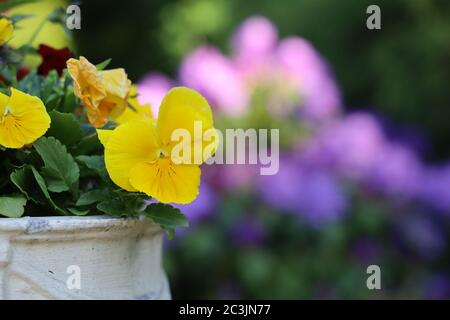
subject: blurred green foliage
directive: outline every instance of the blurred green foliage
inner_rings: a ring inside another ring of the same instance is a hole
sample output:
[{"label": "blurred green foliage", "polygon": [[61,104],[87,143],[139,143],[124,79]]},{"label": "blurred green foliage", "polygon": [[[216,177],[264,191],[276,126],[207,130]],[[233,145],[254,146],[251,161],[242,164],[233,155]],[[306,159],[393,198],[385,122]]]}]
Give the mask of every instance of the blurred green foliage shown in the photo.
[{"label": "blurred green foliage", "polygon": [[[218,212],[204,223],[195,227],[194,232],[188,232],[178,239],[166,244],[171,247],[165,258],[165,266],[171,280],[172,291],[176,299],[200,299],[204,298],[227,299],[366,299],[425,298],[424,283],[431,272],[446,272],[442,267],[449,258],[444,256],[432,262],[423,260],[413,252],[405,251],[399,243],[391,229],[397,208],[393,208],[379,200],[356,193],[353,197],[354,205],[345,220],[316,229],[302,223],[297,217],[279,212],[275,214],[262,204],[249,203],[247,196],[229,195],[221,200]],[[262,222],[266,234],[260,243],[244,245],[237,241],[232,229],[246,216],[252,216]],[[366,290],[367,266],[374,263],[382,267],[382,290]],[[357,247],[361,240],[368,241],[374,245],[375,251],[365,248],[362,258]]]}]

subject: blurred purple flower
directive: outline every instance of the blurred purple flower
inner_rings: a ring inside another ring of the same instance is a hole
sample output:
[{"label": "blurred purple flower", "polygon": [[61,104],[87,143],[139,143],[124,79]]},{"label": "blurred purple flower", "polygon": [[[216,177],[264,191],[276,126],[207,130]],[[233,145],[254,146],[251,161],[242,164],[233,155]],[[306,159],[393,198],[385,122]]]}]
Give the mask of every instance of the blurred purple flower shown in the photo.
[{"label": "blurred purple flower", "polygon": [[168,91],[173,87],[174,87],[174,83],[170,79],[164,75],[159,73],[150,73],[145,76],[141,79],[137,85],[138,95],[138,99],[141,104],[149,103],[152,109],[152,113],[155,118],[158,116],[158,113],[162,100]]},{"label": "blurred purple flower", "polygon": [[344,175],[353,179],[360,179],[366,176],[368,172],[372,169],[379,156],[382,152],[384,147],[385,141],[382,131],[376,119],[368,113],[362,112],[355,112],[334,123],[325,129],[320,135],[320,154],[324,157],[331,159],[336,170]]},{"label": "blurred purple flower", "polygon": [[280,170],[276,175],[270,176],[261,176],[260,180],[259,189],[262,197],[267,203],[276,208],[297,214],[310,224],[315,225],[336,221],[343,215],[347,207],[347,200],[341,186],[335,178],[325,171],[313,170],[306,170],[297,162],[285,158],[280,160]]},{"label": "blurred purple flower", "polygon": [[342,105],[340,92],[336,83],[327,65],[314,48],[307,40],[299,37],[292,37],[284,39],[280,42],[275,54],[277,66],[286,74],[286,78],[291,80],[295,83],[302,98],[302,114],[309,119],[316,120],[321,120],[328,119],[337,114]]},{"label": "blurred purple flower", "polygon": [[427,216],[416,214],[410,214],[401,216],[399,221],[396,222],[395,227],[400,238],[401,244],[405,246],[407,249],[425,259],[432,260],[440,256],[446,250],[446,240],[441,226]]},{"label": "blurred purple flower", "polygon": [[393,196],[399,196],[411,198],[417,195],[422,179],[422,167],[421,163],[417,157],[412,151],[401,145],[397,144],[387,144],[378,155],[369,174],[368,180],[371,186],[384,193]]},{"label": "blurred purple flower", "polygon": [[450,299],[450,276],[443,274],[438,274],[431,277],[426,281],[424,286],[425,292],[425,299],[434,299],[439,300],[446,299]]},{"label": "blurred purple flower", "polygon": [[206,46],[198,48],[185,57],[181,65],[179,72],[179,79],[182,84],[197,90],[205,96],[213,107],[226,114],[234,116],[242,115],[245,111],[249,101],[246,85],[242,78],[231,61],[215,48]]},{"label": "blurred purple flower", "polygon": [[430,167],[425,170],[424,176],[421,182],[420,192],[419,197],[422,201],[430,207],[436,210],[441,211],[446,213],[450,213],[450,163],[442,165]]},{"label": "blurred purple flower", "polygon": [[295,162],[288,158],[280,158],[280,164],[278,173],[274,175],[264,176],[260,176],[258,185],[259,191],[264,201],[273,207],[281,210],[290,211],[296,211],[298,208],[298,194],[302,187],[301,175],[302,175],[299,165]]},{"label": "blurred purple flower", "polygon": [[380,248],[378,244],[373,240],[369,238],[363,237],[356,240],[353,246],[352,251],[354,257],[363,264],[369,265],[376,262],[380,255]]},{"label": "blurred purple flower", "polygon": [[300,191],[299,198],[299,209],[303,217],[312,225],[320,225],[324,223],[335,222],[343,215],[347,207],[347,201],[341,185],[330,175],[324,172],[318,171],[314,172],[305,172],[301,179],[303,179],[303,187]]},{"label": "blurred purple flower", "polygon": [[216,195],[213,189],[206,183],[202,182],[199,189],[199,194],[195,200],[192,203],[183,205],[179,204],[171,204],[175,207],[180,208],[181,212],[185,214],[191,224],[195,224],[213,214],[217,201]]},{"label": "blurred purple flower", "polygon": [[232,234],[232,238],[234,243],[239,246],[242,247],[256,246],[260,244],[265,240],[266,236],[266,231],[264,227],[260,221],[254,217],[248,217],[245,217],[233,227]]}]

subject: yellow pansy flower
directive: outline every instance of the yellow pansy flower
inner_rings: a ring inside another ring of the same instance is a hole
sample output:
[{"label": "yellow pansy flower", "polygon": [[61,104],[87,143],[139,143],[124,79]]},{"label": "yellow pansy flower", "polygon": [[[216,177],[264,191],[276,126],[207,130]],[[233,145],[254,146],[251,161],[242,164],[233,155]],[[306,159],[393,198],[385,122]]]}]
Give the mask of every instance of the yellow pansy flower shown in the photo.
[{"label": "yellow pansy flower", "polygon": [[13,32],[13,25],[11,21],[9,19],[5,18],[0,18],[0,46],[1,46],[7,42],[12,38]]},{"label": "yellow pansy flower", "polygon": [[[201,163],[174,163],[172,155],[172,151],[178,142],[172,140],[172,133],[177,129],[182,129],[194,136],[194,123],[201,123],[202,147],[210,146],[212,142],[203,141],[204,133],[208,130],[214,130],[211,108],[205,98],[192,89],[181,87],[171,89],[162,101],[158,119],[142,118],[132,120],[119,126],[113,130],[97,130],[100,139],[105,148],[105,162],[107,170],[113,182],[120,187],[131,192],[142,192],[164,203],[170,202],[184,204],[192,202],[197,197],[201,172],[199,165],[205,160],[202,155]],[[190,141],[194,143],[199,141]]]},{"label": "yellow pansy flower", "polygon": [[51,120],[42,101],[37,97],[29,95],[11,87],[11,96],[0,93],[0,145],[7,148],[19,149],[25,145],[30,144],[46,133],[50,125]]},{"label": "yellow pansy flower", "polygon": [[72,58],[67,61],[67,65],[68,71],[74,80],[74,92],[76,96],[80,98],[87,111],[88,120],[94,127],[99,128],[103,126],[108,122],[109,118],[117,117],[123,113],[127,107],[127,102],[131,86],[131,82],[128,78],[126,72],[122,68],[100,71],[84,57],[82,55],[79,60]]},{"label": "yellow pansy flower", "polygon": [[150,104],[145,104],[141,105],[137,98],[138,93],[136,85],[132,85],[131,88],[128,101],[132,108],[127,108],[122,114],[115,118],[112,118],[114,121],[120,124],[123,124],[132,120],[143,118],[152,118],[152,112]]}]

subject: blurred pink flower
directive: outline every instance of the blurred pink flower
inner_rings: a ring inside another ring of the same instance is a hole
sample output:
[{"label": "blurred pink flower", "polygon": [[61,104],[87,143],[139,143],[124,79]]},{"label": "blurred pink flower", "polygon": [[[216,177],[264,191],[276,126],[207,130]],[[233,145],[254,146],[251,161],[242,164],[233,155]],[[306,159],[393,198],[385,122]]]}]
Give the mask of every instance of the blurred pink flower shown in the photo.
[{"label": "blurred pink flower", "polygon": [[138,101],[142,104],[149,103],[152,109],[152,113],[155,118],[157,117],[161,102],[164,97],[169,90],[174,87],[174,83],[170,79],[164,75],[159,73],[149,73],[142,78],[137,84],[138,96]]},{"label": "blurred pink flower", "polygon": [[273,52],[276,47],[278,39],[276,27],[267,18],[260,16],[255,16],[249,18],[242,23],[235,32],[232,38],[233,58],[240,69],[244,71],[244,73],[258,73],[269,64],[273,57]]},{"label": "blurred pink flower", "polygon": [[[275,115],[289,115],[293,104],[300,108],[300,114],[309,120],[318,121],[326,120],[334,116],[340,111],[342,104],[341,94],[326,62],[308,41],[299,37],[291,37],[278,41],[276,28],[268,19],[258,16],[247,18],[239,27],[232,38],[233,60],[250,88],[263,87],[269,91],[270,111],[275,111]],[[282,111],[286,108],[290,110]]]},{"label": "blurred pink flower", "polygon": [[308,118],[314,120],[320,120],[329,118],[336,115],[342,105],[340,92],[336,83],[333,77],[330,73],[328,66],[310,43],[306,40],[299,37],[292,37],[284,39],[280,42],[275,53],[277,66],[282,70],[286,78],[291,80],[295,84],[302,99],[302,114]]},{"label": "blurred pink flower", "polygon": [[182,84],[197,90],[205,96],[209,101],[212,107],[217,109],[225,114],[233,116],[238,116],[244,113],[249,102],[248,94],[245,83],[240,75],[231,61],[215,48],[205,46],[198,48],[185,57],[181,65],[179,73],[179,79]]},{"label": "blurred pink flower", "polygon": [[259,174],[260,165],[248,164],[222,164],[224,165],[205,166],[205,179],[217,188],[225,190],[234,191],[253,188],[257,178]]}]

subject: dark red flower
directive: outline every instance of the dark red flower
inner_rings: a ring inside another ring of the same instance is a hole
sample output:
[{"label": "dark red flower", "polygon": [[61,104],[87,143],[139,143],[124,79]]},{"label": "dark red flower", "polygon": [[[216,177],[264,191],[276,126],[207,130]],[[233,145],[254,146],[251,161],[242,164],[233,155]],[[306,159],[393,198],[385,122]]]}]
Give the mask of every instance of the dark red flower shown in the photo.
[{"label": "dark red flower", "polygon": [[25,76],[29,74],[30,70],[28,68],[22,67],[21,68],[17,70],[16,77],[18,81],[22,80]]},{"label": "dark red flower", "polygon": [[42,62],[38,68],[38,74],[42,75],[46,75],[52,70],[57,70],[60,77],[63,71],[66,67],[66,62],[72,55],[68,48],[59,49],[55,49],[46,45],[40,44],[38,51],[42,58]]}]

